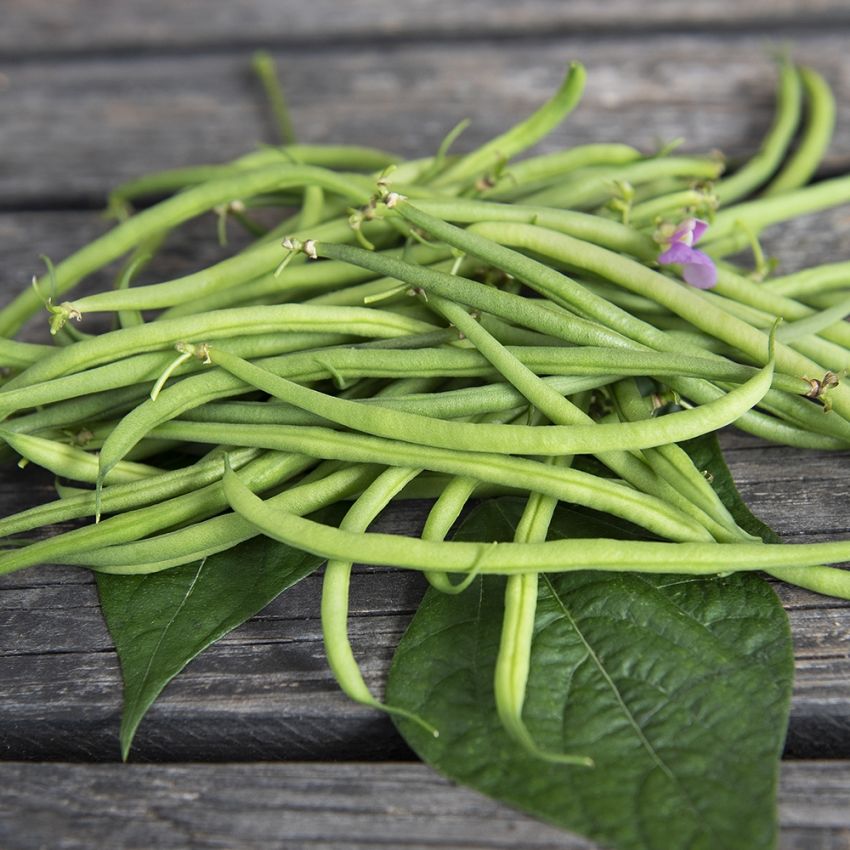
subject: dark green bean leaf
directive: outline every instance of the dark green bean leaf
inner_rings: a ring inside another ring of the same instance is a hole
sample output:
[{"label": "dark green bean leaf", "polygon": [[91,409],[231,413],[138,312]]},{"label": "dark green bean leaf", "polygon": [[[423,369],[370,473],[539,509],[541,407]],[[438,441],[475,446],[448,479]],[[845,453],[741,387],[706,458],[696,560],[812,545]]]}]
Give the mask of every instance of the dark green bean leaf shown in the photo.
[{"label": "dark green bean leaf", "polygon": [[[537,816],[619,850],[757,850],[776,846],[775,792],[794,667],[786,615],[768,584],[753,575],[734,575],[724,579],[584,572],[545,577],[541,584],[524,718],[537,743],[548,751],[590,755],[595,768],[564,766],[533,758],[509,738],[500,725],[493,698],[493,674],[502,621],[504,581],[498,577],[477,581],[462,595],[448,597],[430,589],[396,653],[388,685],[387,701],[420,714],[440,730],[435,739],[408,723],[398,722],[405,739],[424,760],[446,775]],[[508,540],[521,512],[523,500],[502,499],[482,505],[470,515],[457,537]],[[550,536],[586,536],[587,531],[572,515],[559,510]]]},{"label": "dark green bean leaf", "polygon": [[124,702],[121,726],[121,754],[126,759],[140,721],[164,687],[187,663],[215,641],[255,615],[280,593],[317,569],[324,560],[263,537],[258,537],[198,563],[146,575],[135,576],[96,574],[102,611],[119,656],[124,683]]}]

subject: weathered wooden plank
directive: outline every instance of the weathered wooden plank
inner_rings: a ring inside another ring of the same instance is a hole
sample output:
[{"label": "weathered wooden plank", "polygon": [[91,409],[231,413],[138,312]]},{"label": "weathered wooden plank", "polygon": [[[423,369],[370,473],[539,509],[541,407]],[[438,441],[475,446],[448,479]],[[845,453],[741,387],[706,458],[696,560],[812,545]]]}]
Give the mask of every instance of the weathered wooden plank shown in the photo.
[{"label": "weathered wooden plank", "polygon": [[[304,141],[369,144],[416,156],[435,150],[445,133],[466,116],[474,121],[456,147],[466,151],[530,113],[556,87],[566,61],[577,58],[589,66],[589,83],[583,104],[543,147],[548,149],[594,141],[625,141],[652,152],[661,141],[685,137],[684,151],[722,150],[733,158],[753,151],[771,121],[775,71],[759,37],[734,33],[722,36],[648,35],[637,42],[623,37],[463,44],[332,47],[323,50],[281,51],[279,56],[297,130]],[[257,86],[251,79],[247,53],[169,57],[95,58],[56,64],[22,62],[0,65],[6,85],[2,95],[0,200],[7,209],[23,204],[98,202],[114,183],[152,170],[231,158],[272,137]],[[795,56],[818,67],[835,87],[839,103],[850,103],[850,60],[843,35],[802,35],[795,44]],[[843,116],[826,168],[839,171],[850,163],[850,126]]]},{"label": "weathered wooden plank", "polygon": [[327,0],[304,4],[289,0],[252,0],[235,5],[219,0],[187,0],[178,4],[160,0],[143,0],[130,5],[81,0],[52,3],[47,0],[7,0],[4,26],[0,36],[0,51],[8,56],[36,50],[49,54],[60,51],[153,49],[184,47],[198,48],[238,44],[304,45],[337,40],[376,40],[511,36],[535,34],[572,34],[577,32],[699,28],[704,29],[758,28],[761,32],[793,27],[834,26],[848,20],[846,5],[837,0],[800,3],[793,0],[759,0],[744,4],[729,0],[697,5],[681,0],[654,0],[637,5],[626,0],[604,3],[576,0],[567,4],[556,0],[527,0],[520,6],[508,0],[454,3],[449,0],[432,0],[428,3],[368,0],[350,4]]},{"label": "weathered wooden plank", "polygon": [[[529,850],[594,850],[595,844],[535,820],[463,787],[456,786],[420,764],[282,764],[135,766],[6,763],[0,766],[0,837],[4,850],[40,850],[61,841],[62,850],[88,850],[94,846],[123,850],[172,850],[177,848],[251,850],[303,847],[331,850],[371,850],[375,848],[495,850],[516,846]],[[780,850],[845,850],[850,844],[850,766],[848,762],[784,762],[779,789]]]}]

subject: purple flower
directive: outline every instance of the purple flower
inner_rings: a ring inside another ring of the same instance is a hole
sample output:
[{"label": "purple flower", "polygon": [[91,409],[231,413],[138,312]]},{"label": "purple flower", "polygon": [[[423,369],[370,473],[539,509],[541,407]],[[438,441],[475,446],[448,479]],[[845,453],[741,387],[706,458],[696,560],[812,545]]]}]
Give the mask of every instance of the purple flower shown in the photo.
[{"label": "purple flower", "polygon": [[717,277],[716,267],[709,256],[693,247],[699,240],[707,228],[706,222],[693,218],[685,219],[670,237],[665,239],[668,247],[658,258],[658,262],[663,265],[674,264],[681,265],[684,279],[688,284],[701,289],[708,289],[715,285]]}]

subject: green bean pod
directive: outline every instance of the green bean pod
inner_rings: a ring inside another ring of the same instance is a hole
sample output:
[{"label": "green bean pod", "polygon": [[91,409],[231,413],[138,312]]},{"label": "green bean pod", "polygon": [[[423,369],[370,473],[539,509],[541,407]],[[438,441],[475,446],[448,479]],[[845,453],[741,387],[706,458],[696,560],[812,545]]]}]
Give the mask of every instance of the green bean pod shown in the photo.
[{"label": "green bean pod", "polygon": [[804,544],[706,543],[673,543],[595,539],[570,539],[531,543],[435,542],[371,532],[357,534],[334,529],[267,505],[240,483],[237,473],[225,475],[225,487],[231,506],[270,537],[325,557],[350,557],[361,562],[420,570],[445,570],[464,572],[476,568],[483,574],[515,575],[531,571],[552,573],[585,570],[644,572],[659,574],[683,573],[698,575],[804,566],[821,562],[839,563],[850,559],[850,541]]}]

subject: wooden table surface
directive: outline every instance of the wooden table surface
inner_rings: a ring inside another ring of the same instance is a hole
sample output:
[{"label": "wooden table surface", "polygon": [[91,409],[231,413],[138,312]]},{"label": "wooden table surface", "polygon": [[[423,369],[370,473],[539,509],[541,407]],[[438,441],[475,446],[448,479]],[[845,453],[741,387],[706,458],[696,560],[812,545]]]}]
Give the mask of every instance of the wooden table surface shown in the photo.
[{"label": "wooden table surface", "polygon": [[[840,0],[732,2],[549,0],[505,2],[290,0],[135,0],[4,0],[0,30],[0,278],[4,300],[27,284],[43,253],[57,261],[107,227],[99,212],[109,188],[123,179],[166,167],[227,160],[272,137],[267,112],[248,68],[251,50],[267,46],[280,63],[298,134],[303,141],[362,143],[413,155],[429,154],[458,119],[473,119],[461,145],[467,149],[529,113],[554,89],[568,60],[579,59],[589,68],[585,101],[541,149],[594,141],[627,141],[647,151],[681,135],[687,151],[721,149],[733,158],[752,153],[771,120],[775,74],[770,52],[792,42],[794,57],[819,68],[836,90],[840,121],[823,175],[850,169],[850,6]],[[385,716],[350,703],[338,690],[324,661],[318,617],[319,578],[311,576],[201,656],[167,688],[139,729],[130,765],[119,763],[120,675],[89,573],[46,565],[0,579],[0,847],[5,848],[436,848],[592,848],[589,844],[447,782],[415,761]],[[797,674],[780,794],[783,850],[850,849],[850,604],[779,586],[794,632]],[[850,534],[850,453],[796,452],[731,432],[722,436],[733,473],[749,506],[787,540],[825,541]],[[352,640],[370,685],[380,689],[392,651],[424,588],[415,574],[363,568],[352,583]],[[817,262],[850,258],[850,208],[845,207],[772,230],[765,243],[787,272]],[[209,260],[215,222],[200,220],[157,268],[165,280]],[[0,497],[4,514],[47,497],[51,481],[12,469],[1,472]],[[418,515],[396,510],[385,526],[414,531]]]}]

